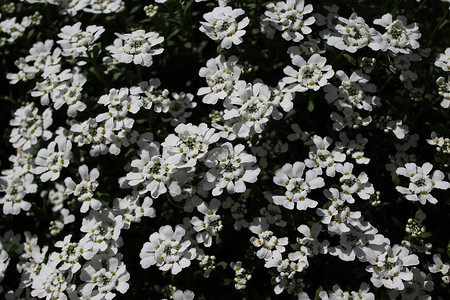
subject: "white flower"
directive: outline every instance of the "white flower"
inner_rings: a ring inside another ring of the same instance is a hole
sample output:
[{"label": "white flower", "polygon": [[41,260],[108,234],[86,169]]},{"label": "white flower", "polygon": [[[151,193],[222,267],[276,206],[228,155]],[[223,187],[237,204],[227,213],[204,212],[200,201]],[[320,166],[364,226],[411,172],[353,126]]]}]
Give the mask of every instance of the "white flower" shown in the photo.
[{"label": "white flower", "polygon": [[375,29],[371,28],[367,25],[362,17],[360,17],[355,13],[353,13],[348,20],[342,17],[338,17],[339,23],[335,27],[336,32],[331,34],[326,40],[328,44],[333,46],[341,50],[344,50],[351,53],[355,53],[359,49],[363,48],[373,41],[373,36],[380,35]]},{"label": "white flower", "polygon": [[444,53],[440,53],[436,59],[435,63],[435,66],[439,67],[445,71],[450,71],[450,47],[446,49]]},{"label": "white flower", "polygon": [[352,291],[351,293],[351,297],[352,295],[353,299],[370,300],[375,300],[375,296],[373,293],[369,292],[370,286],[370,285],[364,282],[360,285],[358,292]]},{"label": "white flower", "polygon": [[291,46],[287,49],[287,53],[291,56],[291,60],[294,56],[299,55],[305,58],[308,58],[315,53],[319,53],[320,54],[325,53],[325,50],[321,50],[319,46],[320,40],[321,39],[315,39],[310,36],[312,35],[307,35],[308,40],[304,41],[302,41],[299,45]]},{"label": "white flower", "polygon": [[446,189],[450,188],[450,183],[443,180],[445,177],[444,173],[439,170],[434,171],[431,178],[429,174],[434,166],[430,163],[426,162],[421,167],[416,165],[415,163],[406,163],[404,167],[397,168],[396,173],[409,178],[410,182],[408,188],[399,186],[396,187],[397,191],[405,195],[406,199],[413,201],[418,201],[424,205],[427,201],[433,204],[437,204],[437,200],[429,193],[435,188],[446,190]]},{"label": "white flower", "polygon": [[444,138],[442,137],[438,137],[435,131],[434,130],[431,134],[431,139],[427,139],[428,144],[433,145],[439,146],[440,147],[444,145]]},{"label": "white flower", "polygon": [[190,248],[191,243],[188,239],[184,239],[186,232],[182,226],[178,225],[174,229],[169,225],[160,227],[159,232],[152,233],[149,238],[150,242],[146,242],[141,249],[140,256],[141,259],[140,264],[145,269],[156,264],[162,272],[170,270],[173,275],[178,274],[182,269],[187,267],[191,264],[191,260],[195,258],[196,254],[196,248]]},{"label": "white flower", "polygon": [[345,161],[346,156],[341,150],[337,149],[330,151],[327,149],[331,144],[333,140],[327,136],[323,138],[317,135],[312,138],[312,144],[310,147],[309,158],[304,161],[306,166],[310,168],[315,168],[320,175],[322,173],[321,169],[326,169],[326,175],[330,177],[334,177],[336,172],[336,167],[339,162]]},{"label": "white flower", "polygon": [[141,102],[144,109],[150,109],[153,107],[155,112],[160,113],[160,112],[167,113],[170,107],[169,91],[166,89],[163,90],[158,88],[161,84],[160,80],[156,78],[152,78],[148,81],[139,82],[138,86],[134,86],[130,88],[130,96],[133,100],[133,101],[137,100]]},{"label": "white flower", "polygon": [[233,44],[237,45],[243,42],[242,37],[246,32],[244,29],[249,23],[249,18],[245,17],[238,23],[236,19],[245,13],[242,9],[234,9],[228,6],[223,7],[215,7],[213,11],[202,15],[207,22],[201,21],[200,31],[204,33],[213,40],[221,40],[221,47],[228,50]]},{"label": "white flower", "polygon": [[341,81],[341,85],[337,88],[332,85],[328,85],[323,88],[326,93],[325,98],[329,103],[333,103],[339,110],[343,110],[345,107],[361,109],[371,111],[373,106],[377,106],[380,101],[379,97],[369,95],[367,94],[376,92],[377,88],[375,84],[369,83],[369,76],[364,74],[360,71],[355,71],[349,77],[341,70],[336,71],[336,75]]},{"label": "white flower", "polygon": [[17,215],[23,210],[28,211],[32,204],[24,199],[27,194],[32,194],[37,192],[37,184],[33,183],[34,177],[31,171],[33,166],[31,161],[35,158],[26,152],[22,151],[16,156],[13,155],[8,158],[13,164],[13,169],[2,170],[0,178],[0,191],[6,193],[0,199],[0,204],[3,204],[3,214],[12,214]]},{"label": "white flower", "polygon": [[196,235],[196,239],[198,243],[203,243],[206,247],[210,247],[212,243],[212,236],[215,236],[217,232],[221,231],[223,227],[220,215],[217,215],[216,213],[221,204],[220,200],[213,198],[208,206],[204,201],[196,209],[204,215],[203,219],[200,219],[196,216],[193,217],[190,222],[197,233]]},{"label": "white flower", "polygon": [[8,42],[13,42],[23,35],[27,27],[28,27],[33,24],[32,23],[31,18],[27,16],[23,17],[20,23],[16,21],[16,17],[11,18],[3,20],[0,24],[1,32],[8,35],[9,37],[4,39]]},{"label": "white flower", "polygon": [[285,77],[281,80],[289,85],[288,89],[293,92],[303,92],[309,89],[316,91],[321,87],[327,84],[329,79],[335,74],[330,64],[325,66],[326,58],[315,52],[307,61],[300,56],[294,56],[291,63],[300,68],[297,70],[290,66],[285,67],[283,71],[289,77]]},{"label": "white flower", "polygon": [[65,208],[64,208],[60,210],[60,218],[56,220],[52,220],[50,223],[50,227],[49,227],[51,236],[52,235],[56,235],[62,231],[63,230],[64,226],[75,221],[75,217],[72,213],[71,215],[69,210]]},{"label": "white flower", "polygon": [[301,41],[304,37],[304,35],[310,34],[312,31],[310,27],[316,20],[314,16],[305,17],[306,14],[310,14],[313,10],[313,6],[309,4],[305,6],[304,0],[287,0],[284,2],[280,1],[275,4],[273,3],[269,3],[266,8],[267,10],[261,18],[262,32],[265,33],[268,38],[273,39],[275,30],[282,31],[282,36],[285,40],[297,42]]},{"label": "white flower", "polygon": [[63,104],[68,104],[67,112],[68,117],[75,117],[79,111],[84,111],[87,106],[82,100],[82,95],[83,85],[86,83],[87,79],[84,74],[79,73],[73,74],[73,76],[68,87],[63,91],[64,93],[58,97],[54,99],[54,105],[55,109],[59,109]]},{"label": "white flower", "polygon": [[[237,90],[236,95],[229,97],[229,101],[224,102],[227,107],[223,117],[232,127],[232,131],[239,137],[245,138],[256,133],[261,133],[264,128],[264,124],[268,122],[273,110],[273,106],[270,101],[271,99],[271,93],[267,85],[261,83],[249,84],[245,86],[240,86]],[[277,119],[281,118],[281,113],[276,114]]]},{"label": "white flower", "polygon": [[234,279],[235,283],[234,287],[238,290],[245,289],[247,281],[251,279],[252,275],[248,273],[246,269],[242,267],[242,262],[240,261],[236,261],[238,262],[232,262],[230,263],[230,267],[234,270],[235,274],[235,278]]},{"label": "white flower", "polygon": [[[64,136],[57,136],[54,141],[49,144],[47,148],[40,149],[37,154],[35,162],[37,166],[35,170],[36,174],[40,174],[41,181],[45,182],[49,180],[53,181],[59,178],[61,170],[69,165],[72,154],[71,150],[72,146],[72,142]],[[57,145],[57,151],[55,148]]]},{"label": "white flower", "polygon": [[208,87],[202,87],[198,90],[197,95],[203,96],[202,102],[208,104],[216,104],[219,99],[224,99],[232,94],[235,88],[235,85],[239,82],[239,78],[243,67],[237,64],[238,60],[236,56],[230,56],[227,61],[223,55],[220,55],[215,58],[209,59],[206,64],[206,67],[202,67],[199,72],[199,77],[205,77]]},{"label": "white flower", "polygon": [[231,143],[227,142],[218,147],[209,151],[205,158],[205,165],[211,169],[205,174],[204,187],[209,190],[212,189],[213,197],[221,194],[225,187],[229,193],[243,193],[246,189],[245,182],[253,183],[256,182],[260,169],[255,166],[256,158],[244,151],[245,145],[239,144],[233,147]]},{"label": "white flower", "polygon": [[89,243],[93,241],[91,250],[94,255],[100,252],[105,254],[116,255],[119,247],[123,244],[122,238],[120,236],[124,223],[122,215],[115,215],[109,208],[103,208],[97,211],[95,210],[89,210],[89,215],[83,218],[81,228],[80,226],[80,231],[86,233],[80,241],[80,243]]},{"label": "white flower", "polygon": [[81,257],[89,261],[93,257],[93,253],[91,250],[93,246],[93,242],[91,241],[83,240],[79,242],[71,242],[72,235],[70,234],[65,236],[63,240],[55,243],[55,247],[61,248],[58,254],[60,256],[62,264],[57,268],[63,271],[68,271],[73,274],[77,273],[81,268],[80,259]]},{"label": "white flower", "polygon": [[173,164],[180,168],[184,168],[195,167],[197,160],[202,160],[202,159],[208,151],[209,145],[218,141],[220,134],[215,132],[214,128],[210,128],[204,123],[202,123],[198,126],[190,124],[179,124],[175,129],[176,134],[171,134],[166,137],[165,141],[161,144],[163,148],[164,154],[169,164]]},{"label": "white flower", "polygon": [[79,8],[86,12],[96,14],[109,14],[115,12],[117,12],[123,8],[124,8],[124,5],[123,0],[103,0],[99,1],[95,0],[74,0],[80,3],[84,3],[83,7]]},{"label": "white flower", "polygon": [[187,111],[187,109],[192,109],[196,107],[197,103],[193,100],[195,95],[189,93],[180,92],[182,93],[172,93],[173,98],[170,102],[168,112],[171,115],[168,117],[162,117],[163,122],[170,122],[171,126],[176,126],[182,123],[186,123],[188,118],[192,115],[192,111]]},{"label": "white flower", "polygon": [[308,250],[307,255],[311,256],[320,254],[326,254],[328,250],[329,243],[327,240],[320,242],[317,238],[321,231],[323,227],[318,223],[314,223],[310,228],[306,225],[300,225],[296,230],[305,236],[302,238],[297,237],[297,242]]},{"label": "white flower", "polygon": [[133,191],[131,195],[128,195],[122,198],[118,198],[114,199],[114,207],[120,210],[123,216],[124,225],[124,229],[129,229],[131,223],[135,222],[139,223],[143,217],[150,217],[152,218],[156,216],[155,209],[151,206],[153,205],[153,201],[151,197],[144,197],[143,201],[140,201],[140,197],[138,191]]},{"label": "white flower", "polygon": [[257,235],[257,237],[251,236],[250,241],[254,246],[259,248],[256,254],[258,258],[263,259],[268,263],[269,260],[272,260],[274,255],[280,254],[286,251],[285,247],[288,243],[288,237],[277,238],[272,231],[269,230],[269,226],[267,222],[266,218],[260,217],[256,217],[249,225],[249,230],[253,233]]},{"label": "white flower", "polygon": [[114,291],[118,291],[122,294],[126,293],[129,287],[128,281],[131,275],[127,272],[125,264],[121,260],[123,255],[120,254],[110,257],[106,255],[96,255],[87,263],[83,267],[79,278],[86,283],[82,286],[81,291],[83,298],[94,298],[95,295],[100,295],[106,299],[111,299],[115,297]]},{"label": "white flower", "polygon": [[87,56],[87,51],[91,50],[95,42],[101,35],[105,30],[103,26],[99,26],[93,25],[87,26],[85,31],[81,30],[81,22],[78,22],[71,26],[69,25],[64,26],[61,31],[57,36],[62,39],[56,42],[63,48],[62,55],[75,57],[82,56]]},{"label": "white flower", "polygon": [[109,51],[113,58],[115,63],[123,62],[124,63],[130,63],[132,62],[137,65],[141,65],[147,67],[151,66],[153,62],[152,56],[163,53],[163,48],[153,48],[164,41],[164,37],[159,36],[159,34],[155,32],[146,32],[143,30],[138,30],[125,34],[116,33],[117,39],[115,39],[113,44],[105,48]]},{"label": "white flower", "polygon": [[316,20],[317,18],[316,24],[320,26],[325,26],[326,24],[327,28],[319,32],[320,37],[324,39],[326,39],[332,34],[337,32],[335,28],[335,26],[338,22],[338,14],[339,8],[340,7],[335,4],[331,6],[325,5],[323,6],[328,12],[326,16],[323,15],[319,13],[315,14]]},{"label": "white flower", "polygon": [[397,290],[403,290],[405,286],[405,282],[411,281],[414,277],[412,272],[407,267],[419,264],[419,260],[416,254],[411,254],[407,248],[397,245],[390,247],[388,245],[385,251],[381,252],[376,251],[366,248],[366,257],[371,264],[372,265],[366,267],[366,271],[372,273],[371,281],[375,287],[379,288],[379,287],[384,286],[387,288]]},{"label": "white flower", "polygon": [[299,126],[297,123],[293,123],[292,125],[291,123],[291,129],[295,132],[290,134],[286,137],[290,141],[295,141],[300,139],[306,144],[312,144],[307,142],[309,141],[310,143],[310,135],[307,131],[303,131]]},{"label": "white flower", "polygon": [[353,110],[354,109],[349,107],[345,107],[342,111],[344,116],[342,116],[336,112],[332,112],[330,115],[330,119],[334,121],[333,125],[333,129],[337,131],[341,131],[347,126],[351,128],[357,129],[361,126],[366,126],[371,123],[373,117],[369,116],[362,118],[358,112]]},{"label": "white flower", "polygon": [[450,266],[448,263],[443,263],[441,256],[438,252],[437,254],[434,254],[433,257],[434,264],[430,265],[429,266],[428,268],[431,273],[439,273],[439,272],[445,275],[449,272]]},{"label": "white flower", "polygon": [[368,45],[374,50],[380,50],[384,51],[389,50],[394,53],[400,53],[407,54],[411,53],[411,49],[415,49],[419,48],[419,44],[417,40],[421,37],[417,23],[407,25],[407,20],[405,16],[398,16],[394,21],[391,13],[386,13],[379,19],[374,20],[373,23],[384,27],[386,31],[384,34],[375,36],[373,42]]},{"label": "white flower", "polygon": [[131,186],[138,186],[139,192],[141,194],[145,194],[146,192],[150,192],[152,198],[156,198],[165,193],[166,193],[168,189],[172,197],[177,196],[182,192],[180,186],[186,178],[184,171],[177,171],[175,165],[167,163],[167,158],[160,155],[160,147],[159,143],[153,142],[139,152],[139,158],[132,161],[131,164],[132,169],[126,176],[127,183]]},{"label": "white flower", "polygon": [[99,210],[101,208],[102,204],[100,200],[93,198],[95,189],[96,189],[99,183],[95,180],[99,177],[99,173],[98,169],[94,168],[89,172],[87,165],[81,165],[78,170],[82,180],[79,184],[75,184],[72,178],[68,177],[64,181],[67,188],[64,194],[68,195],[72,194],[78,197],[78,201],[83,203],[80,210],[83,213],[87,212],[90,207],[95,210]]},{"label": "white flower", "polygon": [[48,108],[43,112],[42,116],[40,115],[37,107],[32,103],[31,103],[19,108],[14,112],[15,118],[11,120],[9,124],[14,127],[11,132],[9,141],[13,146],[15,148],[20,148],[25,151],[28,150],[38,143],[38,139],[42,137],[43,140],[47,140],[52,137],[52,132],[48,128],[53,123],[52,114],[52,110]]},{"label": "white flower", "polygon": [[390,54],[393,58],[389,67],[392,72],[396,73],[399,69],[400,73],[399,77],[402,82],[414,81],[418,79],[418,74],[410,70],[411,62],[420,61],[421,59],[420,55],[416,53],[411,53],[409,54]]},{"label": "white flower", "polygon": [[[5,273],[9,264],[10,260],[10,258],[7,252],[3,249],[2,250],[3,246],[1,242],[0,243],[0,282],[2,282],[5,276]],[[2,288],[0,288],[0,292],[3,292]]]},{"label": "white flower", "polygon": [[181,290],[177,290],[173,293],[172,298],[174,300],[193,300],[195,296],[195,295],[192,291],[188,290],[183,291]]},{"label": "white flower", "polygon": [[64,300],[68,299],[66,293],[71,294],[74,290],[74,285],[68,283],[72,280],[70,275],[67,279],[62,271],[57,268],[55,262],[50,261],[50,262],[41,266],[39,273],[33,280],[31,288],[32,288],[31,295],[34,297],[52,299],[59,299]]},{"label": "white flower", "polygon": [[389,292],[389,295],[392,299],[397,298],[397,295],[401,295],[401,299],[427,299],[431,300],[433,298],[424,292],[429,291],[433,291],[434,287],[434,283],[432,281],[426,280],[426,274],[417,267],[414,267],[410,269],[413,274],[413,279],[405,283],[404,289],[400,290],[393,290]]},{"label": "white flower", "polygon": [[439,92],[438,90],[439,95],[443,96],[443,99],[440,104],[443,108],[449,108],[450,106],[450,75],[449,77],[446,81],[444,77],[439,77],[436,81],[436,82],[439,87]]},{"label": "white flower", "polygon": [[313,189],[323,187],[325,183],[322,177],[318,177],[319,174],[314,170],[307,170],[304,175],[305,165],[303,162],[295,162],[293,165],[288,163],[283,166],[282,169],[276,171],[273,181],[278,185],[286,188],[285,196],[273,196],[273,202],[278,205],[282,205],[286,208],[292,210],[295,205],[298,210],[305,210],[308,208],[313,208],[317,206],[318,202],[307,197],[309,192]]},{"label": "white flower", "polygon": [[119,90],[115,89],[111,89],[107,95],[102,95],[98,101],[98,103],[105,105],[108,109],[108,112],[102,113],[96,117],[96,121],[99,122],[105,121],[105,128],[110,130],[131,129],[134,123],[134,119],[130,118],[126,118],[129,112],[134,114],[139,111],[143,104],[140,99],[132,98],[129,95],[129,88],[122,88]]},{"label": "white flower", "polygon": [[357,177],[354,175],[352,173],[354,165],[348,162],[343,163],[345,164],[338,164],[335,168],[337,172],[341,173],[342,175],[340,179],[342,193],[341,194],[341,198],[349,203],[354,203],[354,199],[352,195],[356,193],[361,199],[368,200],[375,191],[372,184],[368,181],[368,177],[365,172],[361,172]]}]

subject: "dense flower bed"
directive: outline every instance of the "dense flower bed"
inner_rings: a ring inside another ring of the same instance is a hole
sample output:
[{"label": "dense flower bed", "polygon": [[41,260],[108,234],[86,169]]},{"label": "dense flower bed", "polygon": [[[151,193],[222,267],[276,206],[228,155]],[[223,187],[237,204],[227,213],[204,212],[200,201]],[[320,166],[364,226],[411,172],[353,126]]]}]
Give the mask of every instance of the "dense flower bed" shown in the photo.
[{"label": "dense flower bed", "polygon": [[448,33],[449,0],[342,1],[180,0],[19,0],[1,1],[0,44],[2,71],[1,113],[0,238],[0,297],[7,299],[137,299],[395,299],[444,299],[450,294],[449,171],[450,39]]}]

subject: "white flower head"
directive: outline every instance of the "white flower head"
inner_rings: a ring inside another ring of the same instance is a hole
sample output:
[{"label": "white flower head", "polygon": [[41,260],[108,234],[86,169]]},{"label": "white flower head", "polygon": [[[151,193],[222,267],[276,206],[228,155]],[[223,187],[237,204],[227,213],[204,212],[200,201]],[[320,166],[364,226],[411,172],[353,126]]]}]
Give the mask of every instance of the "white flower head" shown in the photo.
[{"label": "white flower head", "polygon": [[229,96],[234,92],[236,84],[239,82],[239,78],[243,68],[241,65],[237,64],[238,58],[235,56],[231,56],[227,59],[222,55],[208,60],[205,67],[202,67],[199,72],[199,76],[204,77],[209,87],[202,87],[198,90],[197,95],[203,96],[202,101],[207,104],[216,104],[219,99],[224,99]]},{"label": "white flower head", "polygon": [[427,201],[433,204],[436,204],[438,200],[429,193],[435,188],[445,190],[450,188],[450,183],[444,180],[445,176],[443,172],[439,170],[435,170],[431,176],[429,174],[434,166],[430,163],[426,161],[422,166],[418,166],[414,163],[406,163],[404,167],[397,168],[396,173],[409,178],[410,182],[408,187],[396,186],[397,191],[405,195],[405,198],[411,201],[418,201],[424,205]]},{"label": "white flower head", "polygon": [[256,182],[260,170],[256,165],[256,158],[252,155],[245,152],[245,146],[241,144],[234,146],[231,143],[227,142],[218,147],[209,151],[205,158],[205,165],[211,169],[205,174],[204,187],[209,190],[212,189],[212,194],[216,196],[221,194],[225,187],[229,193],[241,193],[245,192],[246,188],[245,182],[252,183]]},{"label": "white flower head", "polygon": [[174,229],[169,225],[160,227],[159,232],[152,233],[149,238],[150,241],[145,243],[140,253],[141,265],[144,269],[154,265],[158,266],[161,271],[166,271],[170,270],[172,274],[176,275],[184,268],[188,267],[196,256],[196,249],[191,247],[191,242],[187,239],[185,239],[186,230],[182,226],[178,225]]},{"label": "white flower head", "polygon": [[416,49],[420,46],[417,40],[421,37],[421,34],[417,23],[407,25],[407,20],[405,16],[399,16],[394,20],[392,15],[390,13],[386,13],[379,19],[374,20],[373,23],[384,27],[386,31],[380,35],[374,36],[374,41],[368,45],[373,50],[380,50],[385,51],[389,50],[393,53],[397,53],[410,54],[412,49]]},{"label": "white flower head", "polygon": [[242,36],[247,32],[243,29],[249,24],[249,20],[248,16],[239,21],[235,20],[245,12],[241,9],[234,9],[228,6],[222,7],[221,6],[214,8],[213,12],[205,13],[203,16],[206,21],[207,22],[201,21],[200,31],[204,33],[213,40],[217,40],[221,41],[221,47],[228,50],[233,44],[237,45],[243,42]]},{"label": "white flower head", "polygon": [[448,72],[449,70],[450,72],[450,47],[447,47],[444,53],[440,53],[437,57],[435,62],[435,66],[439,67],[443,70]]},{"label": "white flower head", "polygon": [[326,58],[315,52],[307,61],[300,56],[294,56],[292,59],[292,63],[300,69],[297,70],[290,66],[285,67],[283,71],[289,77],[285,77],[281,80],[287,84],[288,84],[288,90],[295,92],[303,92],[309,89],[316,91],[321,87],[327,84],[329,79],[335,74],[330,64],[325,66]]},{"label": "white flower head", "polygon": [[309,34],[313,31],[309,26],[313,24],[316,20],[314,16],[305,17],[306,14],[310,14],[313,10],[313,6],[311,4],[305,5],[305,0],[288,0],[284,1],[280,1],[275,4],[270,2],[267,6],[265,14],[261,18],[262,32],[265,33],[268,38],[273,39],[276,30],[281,31],[282,32],[282,36],[285,40],[290,41],[299,42],[305,37],[303,36]]},{"label": "white flower head", "polygon": [[112,45],[105,48],[112,55],[113,63],[133,63],[137,65],[141,65],[147,67],[151,66],[153,62],[152,56],[163,53],[163,48],[153,48],[164,41],[164,37],[155,32],[146,32],[143,30],[137,30],[130,33],[122,34],[116,33],[117,38]]},{"label": "white flower head", "polygon": [[69,25],[64,26],[61,31],[57,36],[62,39],[56,42],[63,48],[62,56],[67,56],[75,57],[82,56],[86,56],[87,51],[91,50],[95,42],[101,35],[105,30],[103,26],[99,26],[93,25],[88,26],[85,31],[81,30],[81,22],[78,22],[71,26]]}]

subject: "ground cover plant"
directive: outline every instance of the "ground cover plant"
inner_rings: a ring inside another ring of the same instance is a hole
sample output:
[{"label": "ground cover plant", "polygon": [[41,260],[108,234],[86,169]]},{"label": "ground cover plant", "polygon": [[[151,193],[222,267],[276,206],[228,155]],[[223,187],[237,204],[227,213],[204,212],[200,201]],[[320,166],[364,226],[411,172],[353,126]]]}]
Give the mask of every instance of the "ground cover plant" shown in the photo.
[{"label": "ground cover plant", "polygon": [[446,299],[450,293],[449,176],[450,37],[447,0],[346,1],[132,0],[0,0],[1,101],[0,248],[0,297],[6,299],[248,299]]}]

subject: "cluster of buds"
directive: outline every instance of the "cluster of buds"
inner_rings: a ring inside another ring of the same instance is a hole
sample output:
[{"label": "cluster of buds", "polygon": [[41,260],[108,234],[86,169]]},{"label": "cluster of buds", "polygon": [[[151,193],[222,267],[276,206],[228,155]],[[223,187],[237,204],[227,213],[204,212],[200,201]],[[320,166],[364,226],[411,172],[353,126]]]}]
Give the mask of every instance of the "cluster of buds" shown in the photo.
[{"label": "cluster of buds", "polygon": [[250,280],[252,276],[247,272],[245,268],[242,267],[242,262],[239,261],[235,263],[231,262],[230,266],[232,267],[235,272],[235,277],[234,279],[235,283],[235,287],[237,290],[244,289],[246,288],[246,284],[248,280]]},{"label": "cluster of buds", "polygon": [[424,213],[420,210],[416,212],[414,220],[413,218],[409,218],[406,227],[405,231],[413,237],[418,237],[426,231],[426,229],[422,222],[426,217],[425,213]]}]

